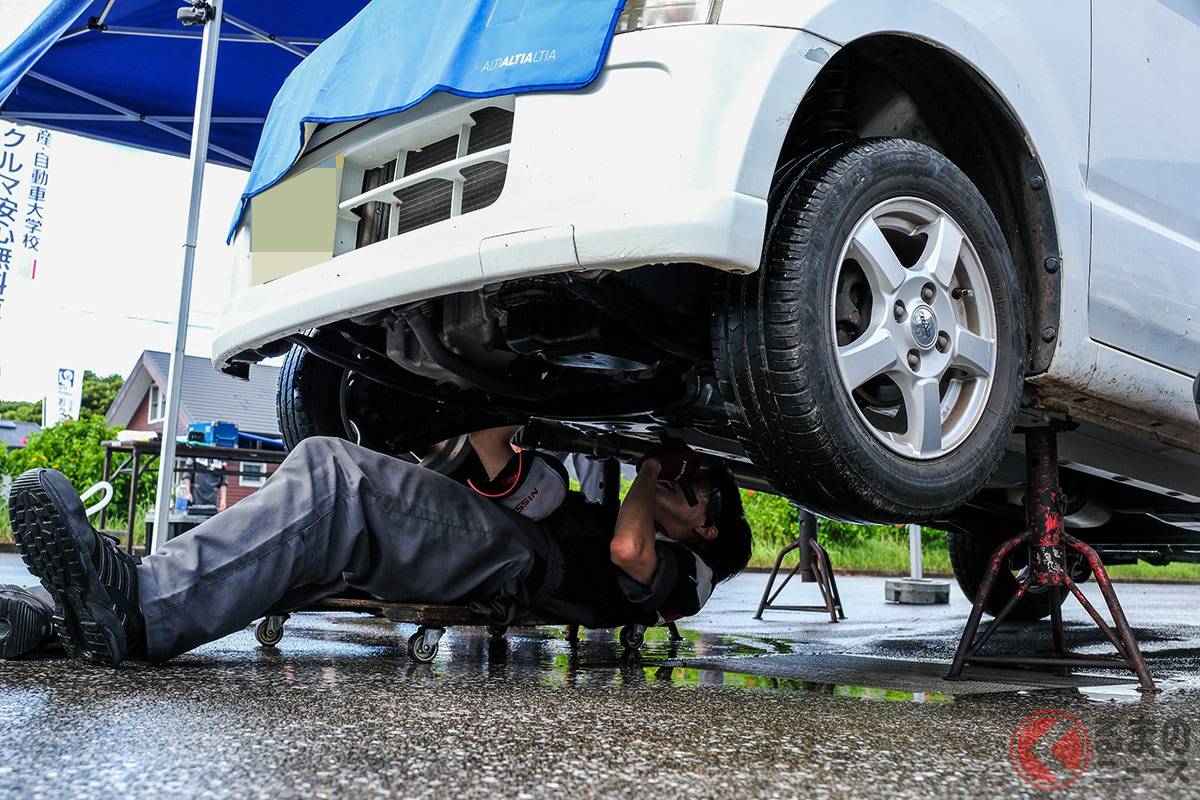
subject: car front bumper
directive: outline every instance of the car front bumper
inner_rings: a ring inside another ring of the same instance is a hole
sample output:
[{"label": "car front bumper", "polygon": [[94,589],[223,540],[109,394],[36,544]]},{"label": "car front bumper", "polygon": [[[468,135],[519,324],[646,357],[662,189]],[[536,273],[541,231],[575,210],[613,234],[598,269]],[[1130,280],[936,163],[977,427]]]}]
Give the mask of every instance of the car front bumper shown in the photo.
[{"label": "car front bumper", "polygon": [[[505,187],[493,205],[353,250],[252,287],[249,240],[254,208],[235,236],[234,286],[214,339],[213,361],[219,368],[291,333],[402,304],[522,277],[572,270],[625,269],[656,263],[696,263],[743,274],[758,268],[767,213],[766,199],[780,148],[799,101],[835,47],[822,39],[797,30],[748,26],[696,25],[645,30],[615,37],[606,64],[596,81],[584,90],[519,95],[515,99],[513,132]],[[421,105],[396,118],[421,114]]]}]

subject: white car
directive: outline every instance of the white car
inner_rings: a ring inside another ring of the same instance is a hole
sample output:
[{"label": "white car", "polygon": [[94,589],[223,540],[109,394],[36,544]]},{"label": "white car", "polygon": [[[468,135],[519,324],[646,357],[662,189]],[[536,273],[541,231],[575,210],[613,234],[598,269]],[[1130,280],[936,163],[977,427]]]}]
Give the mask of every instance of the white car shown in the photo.
[{"label": "white car", "polygon": [[[290,348],[278,406],[288,441],[319,433],[347,436],[384,451],[409,452],[494,421],[536,419],[543,444],[586,452],[635,454],[665,429],[741,462],[743,476],[760,479],[822,516],[877,522],[933,521],[949,529],[960,581],[976,584],[995,540],[1021,530],[1024,471],[1019,426],[1071,421],[1060,438],[1067,525],[1111,562],[1200,560],[1200,203],[1200,10],[1183,2],[1084,0],[973,3],[929,0],[630,0],[597,79],[585,88],[472,99],[437,93],[407,111],[364,121],[319,126],[280,186],[254,198],[237,232],[237,283],[220,326],[213,359],[228,372]],[[254,225],[283,214],[300,230],[329,230],[329,245],[258,248]],[[303,204],[305,180],[337,186],[338,203]],[[1046,600],[1030,596],[1016,613],[1043,614]]]}]

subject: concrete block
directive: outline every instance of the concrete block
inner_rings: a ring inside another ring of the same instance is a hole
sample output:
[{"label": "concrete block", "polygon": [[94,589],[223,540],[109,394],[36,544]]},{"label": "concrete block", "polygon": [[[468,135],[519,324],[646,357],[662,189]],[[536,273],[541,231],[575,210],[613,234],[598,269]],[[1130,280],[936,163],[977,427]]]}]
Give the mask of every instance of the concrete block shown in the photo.
[{"label": "concrete block", "polygon": [[889,579],[885,582],[885,601],[892,603],[929,605],[934,604],[949,604],[950,582],[946,580],[905,578]]}]

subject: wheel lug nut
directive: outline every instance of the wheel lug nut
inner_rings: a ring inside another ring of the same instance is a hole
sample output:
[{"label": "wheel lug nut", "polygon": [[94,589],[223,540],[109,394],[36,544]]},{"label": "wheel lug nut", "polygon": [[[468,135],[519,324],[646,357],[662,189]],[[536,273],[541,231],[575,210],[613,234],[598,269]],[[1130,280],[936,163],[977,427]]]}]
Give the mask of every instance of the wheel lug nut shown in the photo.
[{"label": "wheel lug nut", "polygon": [[921,295],[925,302],[932,302],[935,295],[935,291],[933,287],[929,285],[927,285],[922,288]]},{"label": "wheel lug nut", "polygon": [[902,301],[897,301],[894,306],[893,312],[896,320],[899,321],[903,320],[906,313],[906,309]]},{"label": "wheel lug nut", "polygon": [[950,343],[950,337],[944,332],[939,332],[937,339],[936,347],[939,351],[944,353],[949,349]]},{"label": "wheel lug nut", "polygon": [[914,350],[908,352],[907,359],[908,366],[914,370],[919,369],[920,363],[920,355]]}]

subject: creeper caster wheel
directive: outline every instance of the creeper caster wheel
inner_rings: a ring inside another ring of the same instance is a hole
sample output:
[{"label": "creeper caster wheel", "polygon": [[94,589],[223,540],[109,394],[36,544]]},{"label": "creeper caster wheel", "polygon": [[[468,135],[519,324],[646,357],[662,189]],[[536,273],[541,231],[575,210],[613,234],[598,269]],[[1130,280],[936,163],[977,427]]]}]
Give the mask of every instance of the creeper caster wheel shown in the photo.
[{"label": "creeper caster wheel", "polygon": [[429,663],[435,658],[438,651],[438,642],[446,630],[442,628],[422,627],[408,639],[407,649],[411,659],[421,663]]},{"label": "creeper caster wheel", "polygon": [[265,618],[259,622],[255,629],[255,636],[261,646],[274,647],[281,641],[284,631],[284,623],[288,617],[284,615],[273,615]]},{"label": "creeper caster wheel", "polygon": [[633,650],[639,649],[644,644],[644,636],[645,626],[637,624],[630,624],[621,628],[619,635],[620,644],[624,647]]}]

